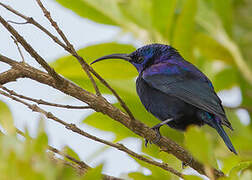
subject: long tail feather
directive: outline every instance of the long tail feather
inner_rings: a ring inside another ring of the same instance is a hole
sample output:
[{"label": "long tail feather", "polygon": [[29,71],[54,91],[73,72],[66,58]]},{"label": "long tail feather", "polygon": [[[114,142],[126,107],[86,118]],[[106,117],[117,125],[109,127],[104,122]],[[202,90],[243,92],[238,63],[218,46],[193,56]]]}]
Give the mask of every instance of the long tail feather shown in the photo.
[{"label": "long tail feather", "polygon": [[236,154],[237,156],[237,153],[227,134],[226,133],[220,123],[213,123],[212,126],[216,129],[218,133],[222,138],[226,145],[230,150],[232,152]]},{"label": "long tail feather", "polygon": [[228,136],[224,130],[221,124],[222,123],[221,119],[217,116],[215,116],[209,113],[202,111],[198,111],[198,114],[197,114],[199,118],[200,118],[207,124],[213,128],[217,130],[218,133],[221,137],[230,151],[237,155],[237,153]]}]

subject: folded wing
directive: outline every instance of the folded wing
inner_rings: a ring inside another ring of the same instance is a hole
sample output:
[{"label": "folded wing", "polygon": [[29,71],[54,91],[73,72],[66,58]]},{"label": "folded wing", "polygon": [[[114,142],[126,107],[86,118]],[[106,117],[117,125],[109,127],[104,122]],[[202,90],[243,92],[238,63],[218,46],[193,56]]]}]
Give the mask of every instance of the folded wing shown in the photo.
[{"label": "folded wing", "polygon": [[221,118],[222,124],[232,129],[231,125],[226,117],[225,112],[221,104],[221,100],[219,98],[216,94],[211,83],[206,76],[202,73],[195,67],[191,65],[190,68],[185,69],[183,66],[176,64],[163,64],[150,67],[142,73],[142,78],[152,87],[158,90],[171,96],[174,96],[198,108],[208,112],[217,116]]}]

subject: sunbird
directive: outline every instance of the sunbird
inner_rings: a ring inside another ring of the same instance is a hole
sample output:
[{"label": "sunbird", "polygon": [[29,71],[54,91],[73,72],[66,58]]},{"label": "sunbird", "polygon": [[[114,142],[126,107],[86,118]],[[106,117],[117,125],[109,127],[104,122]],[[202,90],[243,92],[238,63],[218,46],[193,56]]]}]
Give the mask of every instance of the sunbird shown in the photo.
[{"label": "sunbird", "polygon": [[[189,125],[196,125],[201,126],[206,124],[215,129],[222,138],[229,150],[234,153],[237,154],[237,153],[228,136],[221,125],[223,125],[233,130],[231,124],[227,118],[221,100],[217,95],[211,82],[204,73],[203,73],[195,66],[183,58],[176,49],[169,45],[159,44],[150,44],[144,46],[129,54],[115,54],[107,55],[95,60],[91,64],[107,59],[122,59],[131,63],[137,70],[139,74],[136,81],[136,90],[139,97],[146,110],[151,113],[162,122],[152,127],[152,129],[156,131],[158,137],[154,143],[159,141],[161,136],[159,129],[165,124],[174,129],[185,131]],[[146,139],[146,147],[148,143]]]}]

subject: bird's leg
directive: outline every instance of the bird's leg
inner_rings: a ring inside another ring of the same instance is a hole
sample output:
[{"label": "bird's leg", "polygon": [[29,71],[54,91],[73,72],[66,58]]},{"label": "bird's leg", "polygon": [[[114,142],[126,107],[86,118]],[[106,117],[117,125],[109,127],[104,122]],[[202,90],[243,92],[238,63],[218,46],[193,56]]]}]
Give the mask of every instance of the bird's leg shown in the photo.
[{"label": "bird's leg", "polygon": [[184,169],[189,165],[187,163],[183,162],[182,163],[182,169]]},{"label": "bird's leg", "polygon": [[192,161],[192,156],[190,160],[188,163],[184,162],[182,162],[182,169],[185,169]]},{"label": "bird's leg", "polygon": [[[157,133],[157,135],[156,139],[152,142],[149,143],[151,144],[152,143],[156,143],[160,140],[161,136],[160,131],[159,132],[160,127],[164,125],[165,124],[166,124],[174,119],[172,118],[168,118],[170,119],[165,119],[167,120],[163,121],[160,123],[156,125],[151,128],[152,129]],[[146,138],[145,140],[145,146],[146,148],[149,142]]]}]

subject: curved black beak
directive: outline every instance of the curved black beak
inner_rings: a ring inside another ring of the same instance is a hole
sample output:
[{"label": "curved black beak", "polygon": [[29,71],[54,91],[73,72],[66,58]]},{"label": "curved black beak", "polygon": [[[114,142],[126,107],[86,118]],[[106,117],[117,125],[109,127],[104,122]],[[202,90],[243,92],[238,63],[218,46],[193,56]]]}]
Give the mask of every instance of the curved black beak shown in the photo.
[{"label": "curved black beak", "polygon": [[123,59],[127,61],[131,61],[131,59],[129,55],[127,54],[110,54],[112,55],[107,55],[99,58],[94,61],[89,65],[91,65],[102,60],[109,59]]}]

